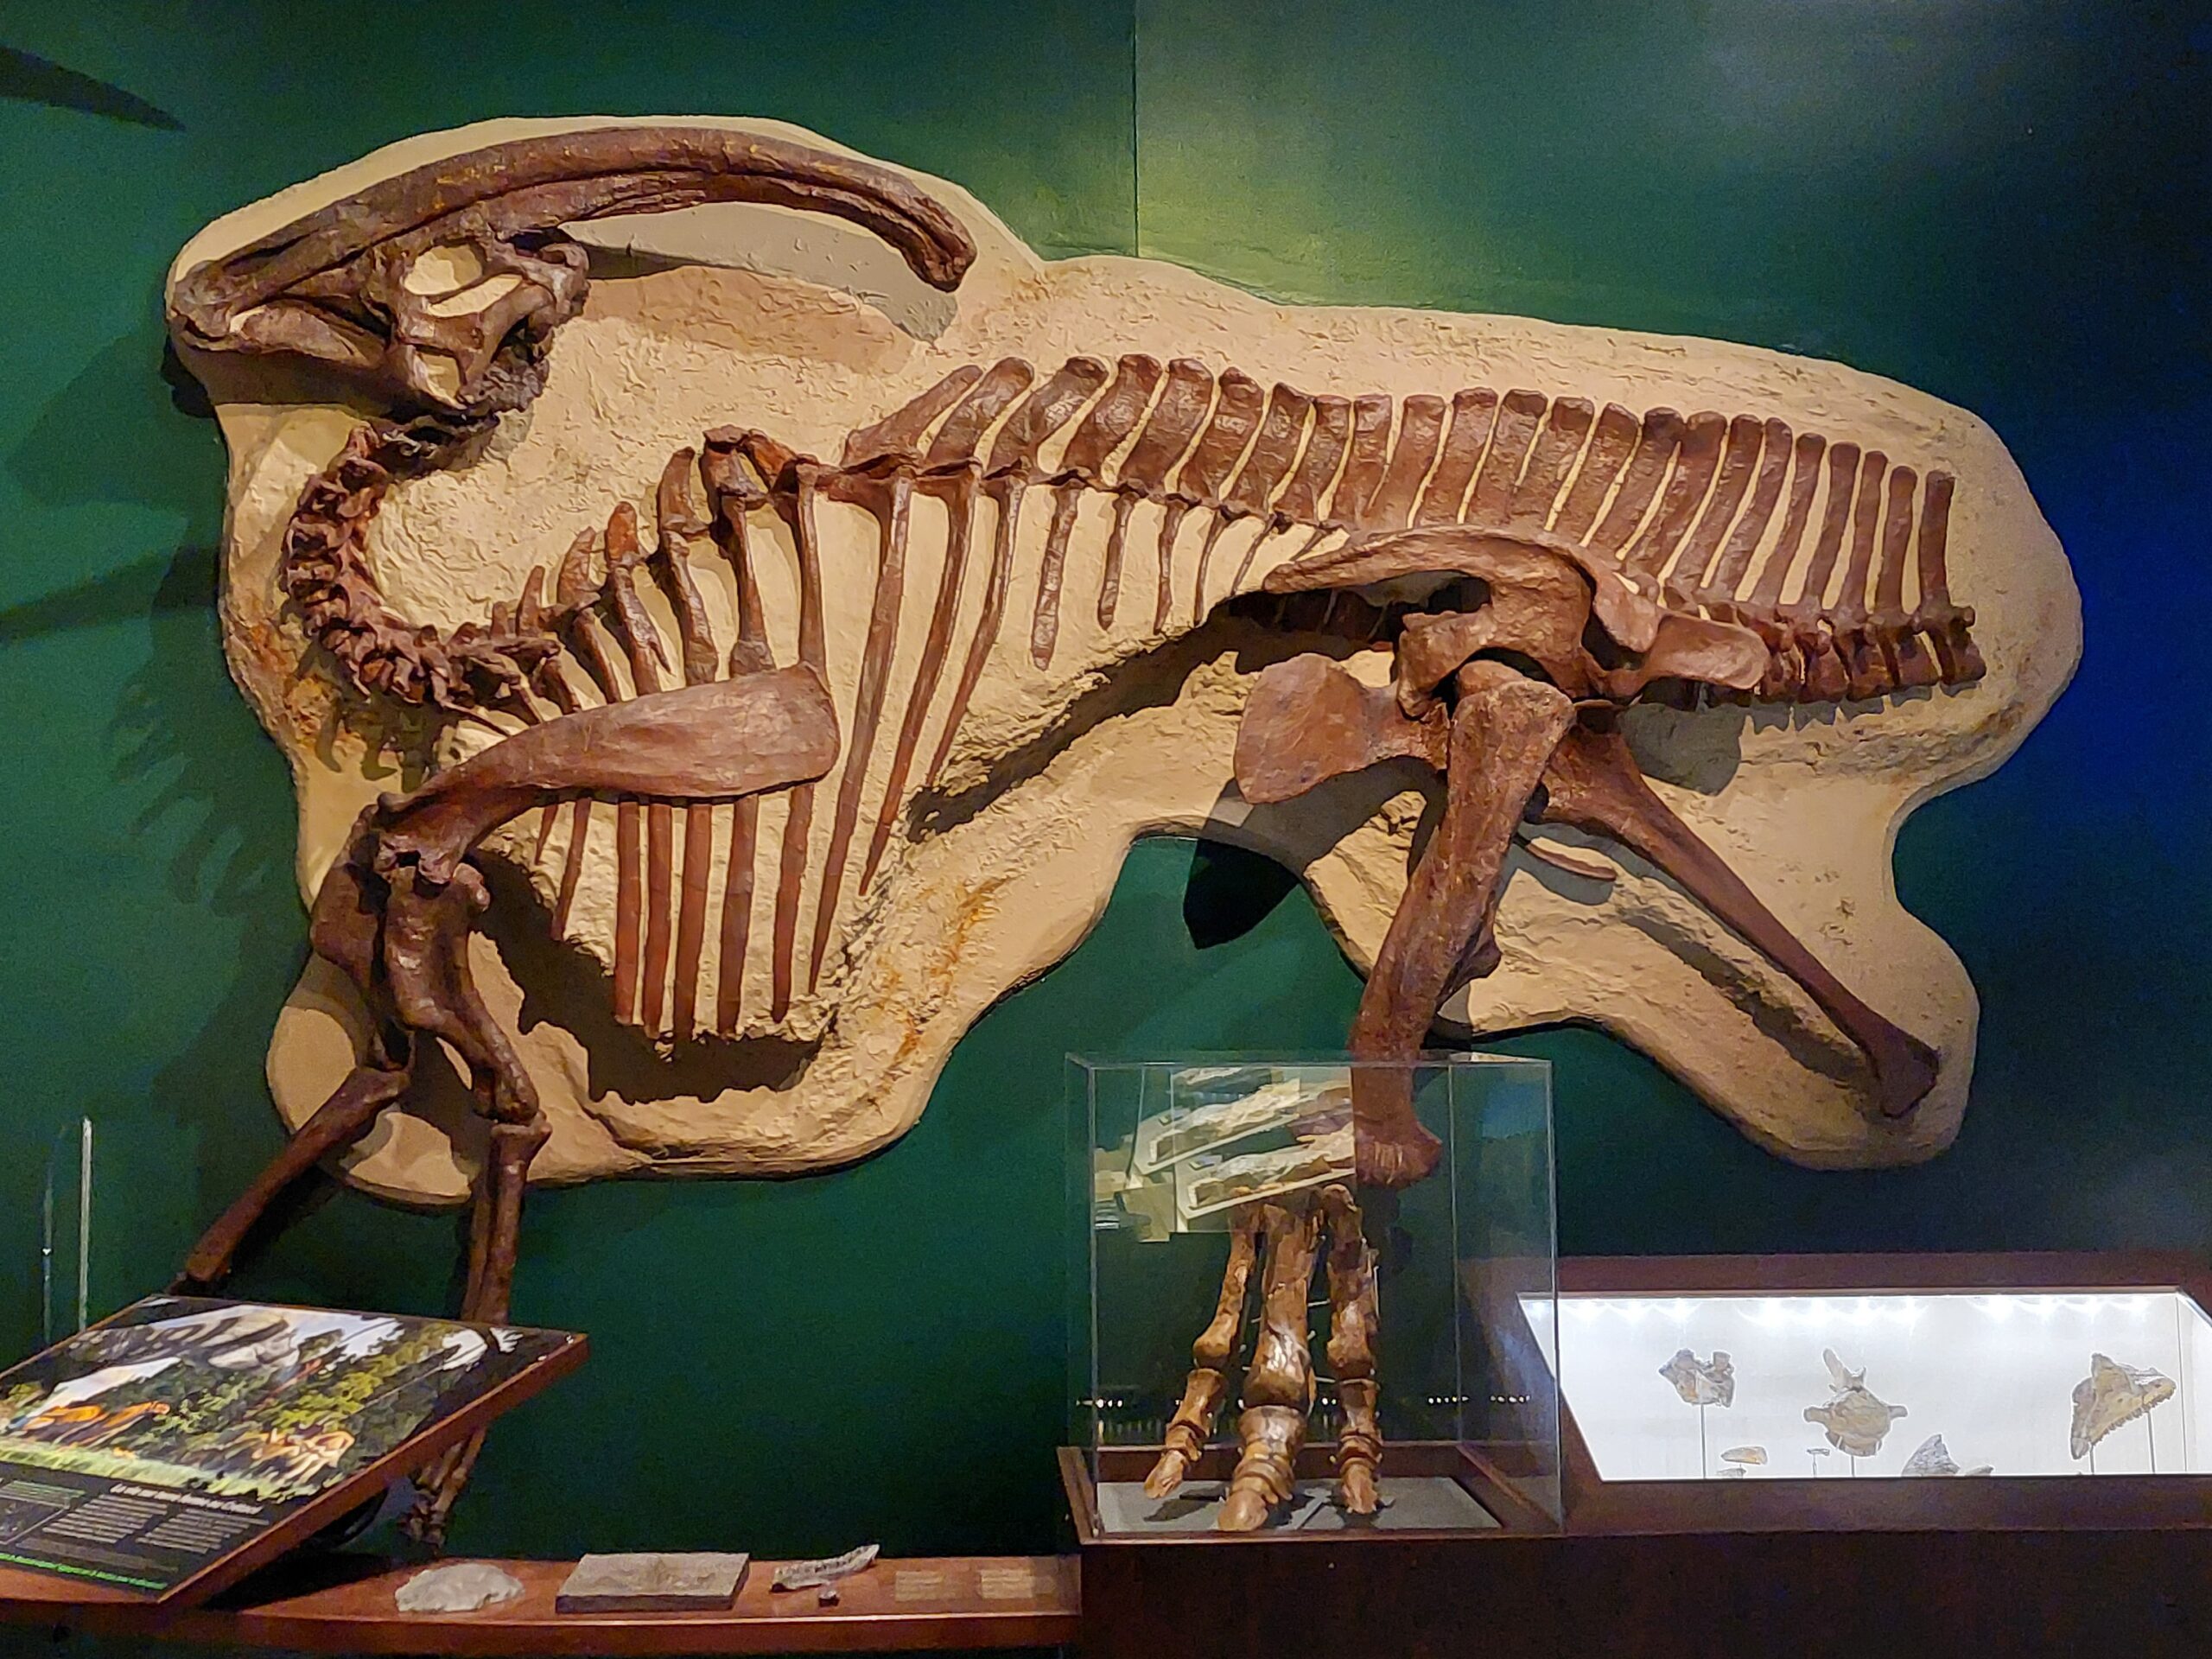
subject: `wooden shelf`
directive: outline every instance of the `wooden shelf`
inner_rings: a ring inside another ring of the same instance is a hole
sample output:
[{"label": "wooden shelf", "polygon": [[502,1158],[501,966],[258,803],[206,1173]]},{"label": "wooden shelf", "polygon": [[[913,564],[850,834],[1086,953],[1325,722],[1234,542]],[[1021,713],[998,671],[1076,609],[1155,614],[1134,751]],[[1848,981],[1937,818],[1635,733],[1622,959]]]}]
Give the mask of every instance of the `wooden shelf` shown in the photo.
[{"label": "wooden shelf", "polygon": [[317,1564],[322,1584],[285,1583],[273,1569],[213,1605],[186,1610],[164,1609],[44,1573],[0,1567],[0,1622],[202,1643],[323,1652],[474,1656],[752,1654],[1041,1647],[1074,1643],[1079,1625],[1079,1573],[1074,1557],[919,1558],[884,1560],[840,1584],[840,1604],[821,1607],[813,1591],[772,1592],[774,1562],[755,1561],[732,1610],[704,1612],[558,1615],[554,1599],[573,1561],[496,1561],[524,1586],[521,1599],[469,1614],[404,1614],[395,1607],[394,1591],[421,1567],[394,1567],[372,1559],[335,1557]]}]

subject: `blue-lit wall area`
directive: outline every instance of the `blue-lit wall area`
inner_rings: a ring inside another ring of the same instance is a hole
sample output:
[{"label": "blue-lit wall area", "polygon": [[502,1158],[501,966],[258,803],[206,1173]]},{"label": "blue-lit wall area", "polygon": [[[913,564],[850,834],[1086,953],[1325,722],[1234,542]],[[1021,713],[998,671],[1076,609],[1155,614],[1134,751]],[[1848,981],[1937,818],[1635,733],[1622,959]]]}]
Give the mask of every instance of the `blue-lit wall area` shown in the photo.
[{"label": "blue-lit wall area", "polygon": [[[1814,1175],[1762,1155],[1640,1058],[1588,1032],[1537,1033],[1511,1046],[1557,1061],[1561,1242],[1572,1252],[2212,1245],[2211,770],[2200,693],[2212,629],[2212,26],[2199,8],[2072,0],[1675,0],[1587,8],[1522,0],[885,5],[778,4],[54,6],[0,4],[0,688],[1,949],[0,1351],[35,1339],[35,1174],[52,1136],[83,1109],[101,1121],[93,1302],[107,1308],[154,1287],[278,1139],[259,1071],[267,1033],[304,951],[285,768],[226,679],[213,609],[225,461],[192,387],[164,374],[158,288],[174,250],[207,219],[403,135],[499,114],[726,111],[783,118],[967,184],[1043,252],[1141,251],[1291,299],[1442,306],[1709,336],[1840,359],[1974,409],[2004,436],[2072,557],[2087,615],[2079,678],[2005,769],[1915,816],[1896,855],[1901,893],[1965,958],[1985,1002],[1974,1103],[1956,1147],[1925,1168]],[[1060,1427],[1062,1052],[1338,1045],[1358,988],[1295,886],[1241,855],[1166,841],[1137,849],[1104,922],[1068,963],[1000,1005],[961,1046],[919,1128],[859,1169],[787,1185],[616,1185],[534,1198],[525,1224],[518,1316],[590,1331],[594,1362],[496,1433],[454,1544],[477,1553],[702,1546],[817,1554],[868,1535],[907,1552],[1050,1548],[1058,1512],[1049,1449]],[[246,1290],[329,1302],[432,1310],[451,1294],[454,1225],[341,1194],[319,1208],[244,1281]],[[606,1477],[570,1478],[583,1445]]]}]

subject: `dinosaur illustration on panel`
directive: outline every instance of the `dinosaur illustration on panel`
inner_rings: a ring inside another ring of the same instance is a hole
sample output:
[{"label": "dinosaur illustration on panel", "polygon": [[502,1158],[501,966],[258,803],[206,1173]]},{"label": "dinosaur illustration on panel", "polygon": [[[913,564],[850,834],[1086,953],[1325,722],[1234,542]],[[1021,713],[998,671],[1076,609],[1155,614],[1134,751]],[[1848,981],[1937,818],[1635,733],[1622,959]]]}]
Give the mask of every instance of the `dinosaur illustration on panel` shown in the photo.
[{"label": "dinosaur illustration on panel", "polygon": [[[185,1278],[213,1284],[275,1198],[334,1154],[371,1191],[474,1206],[465,1316],[505,1318],[525,1184],[630,1174],[792,1173],[849,1161],[904,1132],[966,1024],[1082,936],[1135,835],[1210,826],[1300,868],[1368,982],[1348,1043],[1363,1058],[1412,1057],[1439,1019],[1473,1030],[1588,1018],[1643,1046],[1765,1146],[1815,1165],[1924,1158],[1955,1135],[1971,1070],[1974,1002],[1956,959],[1895,902],[1889,839],[1912,804],[1998,765],[2061,690],[2078,652],[2078,606],[2063,558],[1999,443],[1973,417],[1885,381],[1777,353],[1493,318],[1277,307],[1147,260],[1039,261],[966,194],[763,123],[521,123],[413,141],[212,226],[180,256],[168,297],[178,349],[214,391],[233,454],[224,607],[233,671],[296,767],[314,957],[272,1045],[270,1077],[295,1136],[190,1255]],[[1373,1394],[1372,1273],[1349,1191],[1255,1208],[1236,1228],[1224,1316],[1254,1270],[1288,1303],[1325,1260],[1353,1389]],[[1404,1185],[1436,1161],[1398,1072],[1359,1068],[1350,1105],[1358,1182]],[[1247,1381],[1247,1510],[1265,1516],[1313,1385],[1300,1339]],[[1179,1423],[1195,1456],[1225,1389],[1208,1332]],[[1347,1503],[1373,1504],[1373,1425],[1339,1466]],[[424,1527],[437,1530],[473,1451],[436,1471]]]}]

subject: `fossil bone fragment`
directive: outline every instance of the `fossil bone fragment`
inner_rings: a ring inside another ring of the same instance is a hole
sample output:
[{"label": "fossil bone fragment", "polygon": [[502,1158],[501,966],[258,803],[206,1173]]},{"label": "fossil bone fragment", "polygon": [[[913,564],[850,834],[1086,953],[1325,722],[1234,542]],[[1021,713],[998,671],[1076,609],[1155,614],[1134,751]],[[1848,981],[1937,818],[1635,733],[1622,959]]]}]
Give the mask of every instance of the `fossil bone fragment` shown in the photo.
[{"label": "fossil bone fragment", "polygon": [[[905,1131],[967,1024],[1082,935],[1135,833],[1211,824],[1300,867],[1368,980],[1351,1046],[1370,1058],[1409,1053],[1439,1016],[1484,1030],[1587,1017],[1649,1050],[1761,1143],[1813,1164],[1897,1163],[1947,1145],[1965,1103],[1975,1012],[1963,970],[1890,892],[1889,838],[1910,806],[1998,765],[2063,686],[2079,644],[2071,578],[2001,444],[1960,410],[1831,364],[1514,321],[1274,307],[1155,262],[1036,259],[965,194],[760,123],[512,123],[412,141],[213,226],[181,254],[168,295],[178,350],[212,389],[233,452],[224,620],[234,672],[294,763],[315,951],[272,1044],[270,1077],[295,1141],[192,1255],[191,1277],[219,1278],[252,1221],[288,1181],[331,1156],[374,1192],[475,1205],[470,1299],[504,1298],[524,1184],[638,1173],[793,1173],[852,1160]],[[1369,1182],[1418,1179],[1437,1156],[1389,1068],[1362,1068],[1351,1090],[1355,1170]],[[786,749],[749,772],[675,740],[713,722],[739,748],[779,731]],[[1619,849],[1615,864],[1530,840],[1528,819]],[[494,1123],[481,1159],[440,1125],[465,1103]],[[594,245],[649,253],[682,242],[721,251],[594,268]],[[1440,796],[1442,815],[1418,858],[1408,789]],[[427,1033],[460,1057],[467,1097],[416,1054]],[[393,767],[427,779],[415,796],[378,798]]]},{"label": "fossil bone fragment", "polygon": [[2089,1374],[2074,1387],[2069,1452],[2078,1461],[2113,1430],[2147,1413],[2175,1395],[2176,1382],[2154,1369],[2128,1367],[2101,1353],[2092,1355]]},{"label": "fossil bone fragment", "polygon": [[1866,1388],[1863,1370],[1853,1371],[1844,1366],[1833,1350],[1824,1350],[1822,1357],[1832,1381],[1832,1396],[1826,1403],[1804,1409],[1803,1419],[1822,1427],[1831,1446],[1851,1457],[1867,1457],[1878,1452],[1893,1421],[1908,1414],[1905,1408],[1884,1402]]},{"label": "fossil bone fragment", "polygon": [[1992,1465],[1985,1465],[1962,1469],[1949,1453],[1941,1433],[1929,1436],[1907,1459],[1902,1470],[1903,1476],[1913,1478],[1982,1477],[1992,1474]]},{"label": "fossil bone fragment", "polygon": [[1352,1515],[1375,1515],[1380,1504],[1376,1479],[1383,1446],[1376,1407],[1376,1254],[1364,1237],[1361,1211],[1344,1185],[1333,1185],[1244,1205],[1232,1215],[1229,1255],[1217,1313],[1193,1346],[1194,1365],[1143,1490],[1156,1499],[1173,1496],[1202,1454],[1230,1382],[1227,1372],[1244,1325],[1249,1281],[1255,1264],[1262,1278],[1253,1355],[1244,1377],[1237,1430],[1242,1451],[1215,1522],[1218,1530],[1258,1530],[1290,1497],[1317,1387],[1309,1347],[1307,1306],[1317,1261],[1324,1261],[1332,1319],[1325,1350],[1344,1419],[1335,1455],[1338,1502]]},{"label": "fossil bone fragment", "polygon": [[400,1611],[411,1613],[467,1612],[518,1599],[524,1592],[521,1582],[493,1563],[479,1561],[451,1561],[432,1566],[409,1577],[394,1592],[394,1604]]},{"label": "fossil bone fragment", "polygon": [[832,1557],[786,1563],[776,1570],[772,1580],[772,1591],[785,1592],[804,1588],[827,1586],[867,1569],[877,1560],[880,1546],[871,1542]]},{"label": "fossil bone fragment", "polygon": [[1282,1079],[1239,1095],[1173,1116],[1147,1121],[1137,1133],[1132,1163],[1136,1174],[1151,1174],[1182,1160],[1269,1129],[1296,1126],[1325,1117],[1341,1117],[1349,1096],[1339,1088],[1316,1090],[1295,1077]]},{"label": "fossil bone fragment", "polygon": [[1755,1446],[1743,1446],[1723,1450],[1719,1455],[1722,1461],[1732,1464],[1755,1466],[1766,1465],[1769,1457],[1764,1447]]},{"label": "fossil bone fragment", "polygon": [[1727,1351],[1715,1351],[1708,1360],[1700,1361],[1689,1349],[1681,1349],[1659,1369],[1659,1374],[1671,1383],[1685,1403],[1698,1406],[1732,1407],[1735,1388],[1732,1362]]}]

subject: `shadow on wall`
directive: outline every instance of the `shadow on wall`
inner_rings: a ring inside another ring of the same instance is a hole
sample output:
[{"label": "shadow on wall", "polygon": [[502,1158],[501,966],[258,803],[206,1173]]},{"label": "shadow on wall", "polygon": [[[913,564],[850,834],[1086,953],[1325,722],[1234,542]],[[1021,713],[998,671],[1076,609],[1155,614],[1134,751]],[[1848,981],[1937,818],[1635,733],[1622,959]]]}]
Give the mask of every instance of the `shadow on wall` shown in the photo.
[{"label": "shadow on wall", "polygon": [[[120,563],[0,611],[0,647],[82,633],[67,649],[86,675],[105,681],[117,701],[104,737],[111,812],[129,817],[108,830],[137,849],[100,904],[163,899],[222,929],[227,978],[189,982],[117,988],[123,1022],[173,1027],[185,1038],[133,1091],[155,1105],[158,1123],[124,1119],[119,1166],[159,1146],[168,1168],[190,1167],[189,1188],[168,1200],[168,1213],[188,1226],[217,1211],[273,1150],[280,1135],[259,1075],[270,1027],[302,954],[303,919],[292,882],[292,822],[283,762],[230,683],[221,651],[218,612],[219,494],[209,484],[220,448],[206,398],[171,354],[150,293],[139,326],[102,347],[48,403],[7,460],[11,478],[33,504],[71,515],[125,509],[124,524],[152,518],[176,543]],[[164,1255],[185,1242],[124,1229],[126,1254]],[[101,1274],[128,1274],[134,1294],[166,1265],[117,1257]],[[150,953],[162,950],[156,917],[118,923]],[[99,760],[86,754],[81,790],[96,778]],[[0,96],[12,96],[7,61],[0,57]]]},{"label": "shadow on wall", "polygon": [[139,804],[130,824],[134,836],[166,851],[166,883],[175,901],[220,918],[237,943],[236,971],[187,1044],[154,1079],[151,1096],[186,1131],[198,1153],[192,1173],[199,1192],[188,1212],[210,1217],[250,1179],[282,1138],[260,1082],[260,1065],[274,1014],[304,957],[304,917],[293,885],[292,820],[282,805],[289,790],[281,759],[232,688],[223,665],[214,596],[220,555],[210,547],[178,549],[156,589],[150,622],[151,655],[129,681],[110,730],[112,775]]},{"label": "shadow on wall", "polygon": [[0,97],[69,110],[159,130],[182,131],[183,123],[168,111],[123,89],[29,52],[0,46]]}]

